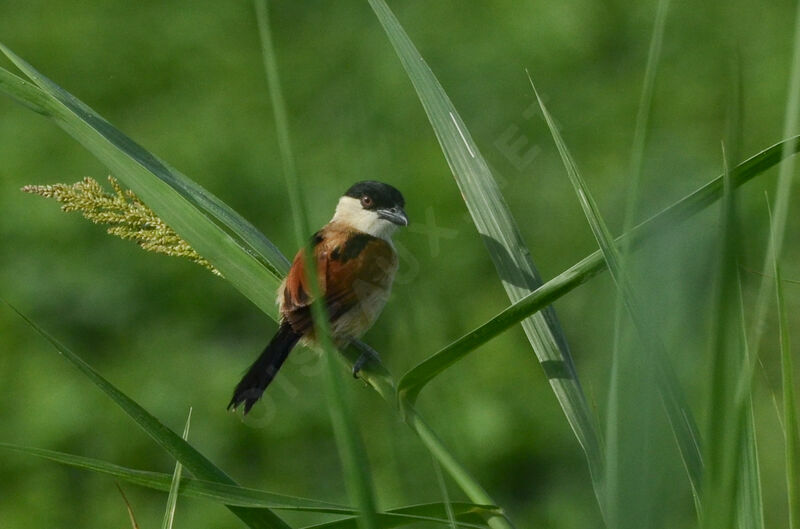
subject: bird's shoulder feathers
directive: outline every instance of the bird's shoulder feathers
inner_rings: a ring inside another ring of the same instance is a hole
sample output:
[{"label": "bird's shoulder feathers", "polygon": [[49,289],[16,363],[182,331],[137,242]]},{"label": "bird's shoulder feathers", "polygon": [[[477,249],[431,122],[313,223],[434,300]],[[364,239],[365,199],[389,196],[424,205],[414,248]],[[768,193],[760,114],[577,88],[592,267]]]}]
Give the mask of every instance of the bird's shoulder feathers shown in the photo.
[{"label": "bird's shoulder feathers", "polygon": [[[364,325],[368,327],[382,308],[390,290],[398,262],[393,246],[387,241],[336,223],[332,222],[312,236],[313,253],[315,257],[319,287],[325,298],[330,318],[332,322],[357,307],[368,316]],[[280,311],[283,318],[290,322],[296,331],[304,333],[310,330],[311,323],[309,306],[311,302],[311,289],[304,270],[303,248],[296,255],[279,296]],[[336,331],[335,324],[331,328]]]}]

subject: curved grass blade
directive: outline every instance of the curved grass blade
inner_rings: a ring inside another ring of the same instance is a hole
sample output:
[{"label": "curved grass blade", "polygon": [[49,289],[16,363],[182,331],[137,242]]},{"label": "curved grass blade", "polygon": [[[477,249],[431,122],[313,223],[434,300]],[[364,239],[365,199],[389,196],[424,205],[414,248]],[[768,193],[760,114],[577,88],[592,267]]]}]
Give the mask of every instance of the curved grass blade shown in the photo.
[{"label": "curved grass blade", "polygon": [[[449,504],[446,519],[444,511],[446,506],[441,503],[429,503],[393,509],[377,515],[383,528],[397,527],[411,523],[425,522],[450,525],[451,527],[482,528],[486,527],[485,519],[489,513],[501,514],[498,510],[493,508],[486,508],[463,502],[454,502]],[[334,521],[305,527],[304,529],[357,529],[357,517],[350,517]],[[452,519],[449,517],[452,510]]]},{"label": "curved grass blade", "polygon": [[[403,65],[425,110],[478,231],[486,244],[490,255],[511,301],[517,301],[540,286],[542,282],[515,222],[486,163],[463,122],[438,81],[391,11],[383,0],[368,0],[371,5]],[[595,421],[584,396],[565,338],[552,308],[548,308],[524,321],[522,325],[538,359],[544,368],[553,389],[565,414],[587,457],[596,492],[600,490],[602,460]],[[399,394],[402,406],[406,395]]]},{"label": "curved grass blade", "polygon": [[33,111],[48,117],[50,116],[48,108],[52,103],[50,97],[48,96],[34,85],[24,80],[0,67],[0,90],[20,104]]},{"label": "curved grass blade", "polygon": [[[358,515],[358,510],[343,505],[315,500],[284,495],[217,482],[207,481],[183,477],[180,482],[179,495],[208,500],[233,506],[339,515]],[[133,484],[160,491],[170,491],[172,480],[168,474],[127,468],[101,460],[49,450],[0,443],[0,447],[82,469],[109,475]],[[421,518],[441,524],[449,523],[445,503],[432,503],[391,509],[385,512],[393,519],[392,524],[403,523],[417,523]],[[475,524],[480,525],[482,516],[494,512],[499,512],[496,507],[462,502],[454,502],[450,504],[455,516],[465,523],[468,516]]]},{"label": "curved grass blade", "polygon": [[[315,279],[309,282],[312,299],[318,300],[311,306],[316,340],[326,354],[328,402],[336,441],[343,467],[346,486],[349,496],[359,508],[358,526],[364,529],[377,529],[379,525],[375,500],[375,494],[365,448],[346,400],[341,376],[334,363],[334,359],[338,354],[331,338],[326,307],[319,300],[323,300],[317,280],[316,259],[305,258],[305,276]],[[313,256],[314,249],[306,241],[309,234],[305,205],[296,172],[291,147],[289,130],[276,59],[273,48],[266,0],[255,0],[257,19],[262,46],[262,52],[275,119],[285,178],[289,194],[298,247],[303,248],[307,256]]]},{"label": "curved grass blade", "polygon": [[699,496],[703,465],[700,447],[700,439],[692,412],[688,405],[668,359],[668,355],[655,327],[652,318],[648,317],[622,265],[619,252],[594,200],[576,166],[548,111],[531,81],[531,85],[565,166],[568,176],[614,280],[642,341],[644,353],[656,371],[656,376],[669,421],[671,425],[695,495]]},{"label": "curved grass blade", "polygon": [[[90,366],[68,348],[59,342],[31,319],[6,302],[14,311],[55,348],[57,352],[67,360],[119,406],[143,430],[159,445],[196,476],[201,479],[236,485],[234,481],[209,460],[129,397],[105,379]],[[288,525],[272,512],[265,509],[256,510],[233,506],[227,506],[231,511],[250,527],[269,529],[289,529]]]},{"label": "curved grass blade", "polygon": [[[94,129],[121,152],[135,160],[184,196],[201,210],[208,213],[240,238],[252,254],[260,258],[261,262],[275,275],[280,278],[288,269],[288,262],[274,244],[248,221],[215,196],[143,148],[110,124],[85,104],[47,78],[1,43],[0,50],[44,92],[68,108],[74,115],[90,124]],[[48,115],[57,121],[65,116],[49,107]],[[86,145],[82,139],[75,137],[79,142]]]},{"label": "curved grass blade", "polygon": [[[181,480],[182,468],[180,461],[177,461],[169,488],[166,513],[162,523],[162,529],[172,529]],[[192,410],[190,406],[189,412],[182,436],[183,441],[188,441],[188,434],[191,418]]]},{"label": "curved grass blade", "polygon": [[[403,376],[398,386],[398,391],[404,394],[407,401],[414,402],[425,385],[445,370],[485,343],[525,318],[545,307],[605,270],[607,266],[601,250],[597,250],[475,329],[445,347],[416,366]],[[634,229],[614,240],[617,248],[626,240],[630,240],[632,248],[637,248],[669,227],[687,219],[712,204],[721,197],[723,176],[719,176],[707,184],[638,225]],[[731,171],[731,185],[736,188],[778,164],[785,156],[790,156],[800,151],[800,135],[774,145],[742,162]]]},{"label": "curved grass blade", "polygon": [[[45,110],[47,115],[91,152],[199,253],[205,257],[240,291],[267,314],[275,314],[274,293],[287,266],[285,259],[275,247],[250,224],[211,194],[139,146],[78,100],[50,81],[0,43],[0,49],[27,75],[39,85],[38,89],[26,84],[0,84],[0,89],[14,88],[13,97],[17,100],[29,101]],[[13,74],[1,69],[3,79],[14,79]]]},{"label": "curved grass blade", "polygon": [[[357,513],[354,509],[338,504],[284,495],[222,483],[182,477],[178,494],[190,497],[209,500],[234,506],[348,515]],[[56,462],[62,464],[111,476],[147,488],[163,491],[170,491],[172,480],[169,474],[128,468],[97,459],[49,450],[15,445],[6,443],[0,443],[0,448],[11,450]]]},{"label": "curved grass blade", "polygon": [[115,483],[117,489],[121,496],[126,507],[127,512],[130,520],[132,529],[140,529],[135,517],[132,507],[126,496],[124,492],[118,483]]},{"label": "curved grass blade", "polygon": [[[386,513],[377,513],[376,520],[382,528],[388,528],[399,527],[411,524],[418,524],[422,522],[435,523],[440,524],[444,523],[449,525],[449,521],[420,515],[410,515],[401,517]],[[359,519],[355,517],[351,517],[335,521],[312,525],[304,527],[303,529],[357,529]],[[455,527],[460,527],[480,529],[484,529],[486,526],[479,516],[471,514],[460,518],[472,520],[471,522],[465,521],[455,521]]]}]

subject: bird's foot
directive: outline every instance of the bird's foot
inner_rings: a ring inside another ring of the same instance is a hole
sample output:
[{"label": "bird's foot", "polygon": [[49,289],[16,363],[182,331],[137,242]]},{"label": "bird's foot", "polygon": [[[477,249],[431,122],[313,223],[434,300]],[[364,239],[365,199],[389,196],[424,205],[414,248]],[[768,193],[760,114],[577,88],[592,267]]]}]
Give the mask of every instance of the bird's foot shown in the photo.
[{"label": "bird's foot", "polygon": [[354,378],[359,378],[359,373],[365,364],[371,359],[381,360],[378,352],[373,349],[365,344],[363,344],[362,353],[353,365],[352,372]]}]

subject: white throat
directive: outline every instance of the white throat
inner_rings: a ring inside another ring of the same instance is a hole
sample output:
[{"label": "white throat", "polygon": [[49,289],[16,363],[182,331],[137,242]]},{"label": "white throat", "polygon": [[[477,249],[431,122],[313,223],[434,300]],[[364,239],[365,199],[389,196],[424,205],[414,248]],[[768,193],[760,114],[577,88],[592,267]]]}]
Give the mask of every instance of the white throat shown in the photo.
[{"label": "white throat", "polygon": [[333,217],[331,222],[336,222],[353,228],[354,229],[385,240],[391,243],[391,237],[398,226],[387,220],[379,217],[376,211],[363,209],[359,200],[353,197],[343,196],[338,203]]}]

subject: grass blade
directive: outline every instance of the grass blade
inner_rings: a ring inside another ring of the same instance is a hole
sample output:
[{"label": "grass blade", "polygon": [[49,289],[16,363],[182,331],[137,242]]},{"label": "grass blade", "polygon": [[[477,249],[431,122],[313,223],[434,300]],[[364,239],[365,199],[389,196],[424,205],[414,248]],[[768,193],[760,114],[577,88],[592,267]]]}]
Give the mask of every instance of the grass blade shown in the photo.
[{"label": "grass blade", "polygon": [[[65,126],[76,117],[90,125],[93,133],[99,135],[123,154],[134,160],[187,199],[219,222],[238,237],[241,243],[268,268],[273,275],[280,278],[288,268],[288,262],[275,245],[249,222],[233,210],[218,198],[140,146],[109,123],[85,104],[43,75],[1,43],[0,50],[47,95],[65,108],[54,105],[48,105],[48,115],[100,159],[105,162],[102,144],[95,143],[90,135],[81,134],[77,137]],[[98,152],[89,147],[90,144],[99,149]]]},{"label": "grass blade", "polygon": [[[315,280],[309,281],[312,299],[317,300],[312,307],[316,339],[326,354],[328,404],[349,496],[359,508],[358,524],[363,529],[375,529],[379,527],[374,491],[365,449],[346,399],[341,374],[334,362],[338,352],[331,339],[327,311],[322,301],[321,289],[317,283],[316,259],[305,258],[305,275]],[[285,108],[269,24],[267,0],[255,0],[255,5],[265,67],[273,109],[286,182],[288,188],[298,247],[304,248],[307,256],[314,255],[312,247],[306,242],[310,234],[302,193],[295,169]]]},{"label": "grass blade", "polygon": [[[790,343],[788,315],[785,304],[782,280],[782,275],[779,257],[776,253],[772,253],[772,259],[778,315],[780,352],[781,352],[781,365],[783,408],[783,419],[785,438],[786,479],[789,510],[789,529],[797,529],[800,525],[800,459],[800,432],[798,428],[796,393]],[[781,244],[773,239],[777,236],[771,214],[770,230],[771,240],[770,247],[776,252]]]},{"label": "grass blade", "polygon": [[[478,231],[486,244],[491,257],[511,301],[517,301],[540,286],[542,282],[511,214],[487,165],[463,122],[441,86],[391,11],[383,0],[368,0],[371,5],[403,65],[425,110]],[[570,425],[587,456],[596,491],[600,488],[599,482],[602,464],[595,422],[589,409],[564,337],[552,308],[548,308],[524,321],[522,325],[538,359],[542,364]],[[407,396],[400,393],[401,402]]]},{"label": "grass blade", "polygon": [[145,150],[111,125],[87,106],[46,78],[0,43],[0,50],[40,87],[36,88],[20,80],[14,81],[15,76],[1,68],[0,73],[8,82],[0,84],[0,89],[13,89],[12,97],[42,108],[51,119],[92,153],[200,254],[206,258],[241,292],[267,314],[275,314],[274,292],[288,267],[286,259],[258,230],[214,196]]},{"label": "grass blade", "polygon": [[[235,485],[183,477],[178,491],[180,495],[209,500],[234,506],[336,514],[356,514],[354,510],[346,506],[314,500],[277,494],[265,491],[240,487]],[[0,443],[0,447],[74,467],[107,475],[147,488],[169,492],[173,480],[169,474],[133,469],[96,459],[48,450]]]},{"label": "grass blade", "polygon": [[[339,515],[355,515],[359,512],[351,507],[315,500],[283,495],[216,482],[206,481],[183,477],[178,493],[184,496],[209,500],[234,506]],[[82,469],[115,477],[133,484],[160,491],[169,491],[173,480],[168,474],[132,469],[95,459],[54,451],[0,443],[0,447]],[[448,524],[447,504],[442,503],[431,503],[390,509],[384,513],[393,525],[419,522],[421,518],[441,524]],[[463,502],[454,502],[450,504],[455,516],[462,522],[472,522],[479,525],[482,516],[497,511],[496,507],[479,505]],[[388,526],[382,522],[382,527]]]},{"label": "grass blade", "polygon": [[[751,386],[755,363],[752,353],[749,351],[745,318],[744,302],[742,292],[741,279],[738,283],[739,301],[739,322],[744,364],[739,376],[739,382],[737,386],[736,401],[737,409],[744,414],[744,422],[742,436],[742,442],[744,446],[742,453],[742,478],[739,485],[737,500],[739,505],[738,516],[738,529],[764,529],[764,514],[757,440]],[[740,386],[747,386],[746,390],[740,392]]]},{"label": "grass blade", "polygon": [[[403,526],[411,524],[418,524],[421,522],[444,524],[449,524],[448,520],[436,519],[425,516],[410,515],[406,517],[399,517],[386,513],[378,513],[376,518],[382,528],[390,528]],[[302,529],[356,529],[359,527],[357,523],[358,518],[345,518],[340,520],[307,526]],[[463,518],[474,521],[456,521],[456,527],[460,527],[482,529],[486,527],[480,517],[470,514],[461,518]]]},{"label": "grass blade", "polygon": [[[67,360],[110,398],[158,444],[197,477],[209,481],[215,481],[235,485],[233,480],[174,432],[159,421],[138,404],[109,382],[78,356],[54,338],[32,320],[12,306],[8,306],[54,347],[59,354]],[[227,507],[251,528],[284,529],[290,528],[277,515],[266,509],[256,510],[233,506]]]},{"label": "grass blade", "polygon": [[132,507],[127,498],[124,492],[117,482],[115,483],[116,487],[120,494],[125,504],[126,508],[131,524],[132,529],[139,529],[139,526],[136,520]]},{"label": "grass blade", "polygon": [[625,271],[622,267],[619,252],[594,200],[576,166],[547,109],[531,81],[533,89],[567,171],[568,176],[576,192],[579,202],[606,261],[608,267],[643,343],[645,353],[657,372],[656,376],[670,423],[672,427],[695,495],[699,494],[702,469],[699,437],[693,417],[669,363],[666,351],[650,318],[647,318]]},{"label": "grass blade", "polygon": [[[640,527],[647,516],[649,498],[654,494],[645,492],[653,481],[647,479],[648,463],[641,458],[623,456],[629,447],[637,451],[639,447],[651,442],[647,437],[651,429],[647,427],[652,404],[649,390],[639,370],[639,360],[634,349],[623,344],[623,335],[627,329],[624,318],[625,308],[621,293],[618,289],[615,298],[613,343],[608,392],[605,434],[605,472],[606,512],[610,527],[621,527],[623,523]],[[628,172],[626,204],[622,232],[626,233],[633,227],[640,196],[642,166],[656,77],[666,23],[669,0],[659,0],[649,50],[643,85],[637,113]],[[626,239],[619,249],[621,258],[626,268],[631,267],[630,252],[630,240]],[[629,508],[631,503],[637,503],[637,507]]]},{"label": "grass blade", "polygon": [[[795,158],[785,157],[786,161],[781,164],[779,171],[774,208],[774,237],[769,237],[769,247],[764,259],[763,269],[764,278],[760,285],[755,308],[752,337],[754,353],[757,357],[766,319],[767,311],[772,293],[773,284],[766,276],[775,268],[770,261],[781,257],[793,181]],[[793,51],[788,88],[788,94],[784,118],[784,137],[790,137],[800,132],[798,124],[800,117],[800,2],[797,2],[795,17]]]},{"label": "grass blade", "polygon": [[[397,390],[403,393],[407,401],[413,402],[424,386],[439,374],[466,356],[478,347],[522,320],[547,306],[605,270],[607,266],[601,250],[597,250],[475,329],[445,347],[416,366],[402,377]],[[712,204],[721,197],[723,176],[719,176],[707,184],[638,225],[634,229],[614,240],[618,248],[624,241],[630,240],[632,248],[637,248],[666,229],[688,218]],[[800,148],[800,136],[778,143],[751,157],[740,164],[731,171],[731,186],[737,187],[770,169],[785,157],[795,154]]]},{"label": "grass blade", "polygon": [[448,519],[452,528],[455,529],[456,523],[454,512],[450,500],[446,482],[439,463],[433,458],[433,463],[438,486],[439,486],[444,502]]},{"label": "grass blade", "polygon": [[724,189],[720,220],[720,246],[716,290],[716,325],[712,355],[709,418],[707,433],[705,482],[703,487],[704,527],[724,529],[732,526],[737,512],[735,501],[730,501],[737,496],[737,483],[739,479],[742,433],[737,428],[745,423],[745,406],[737,410],[735,396],[737,374],[741,371],[741,346],[738,340],[740,324],[737,320],[738,312],[733,296],[737,288],[737,245],[738,235],[734,196],[729,177],[727,157],[723,143],[723,162],[725,169]]},{"label": "grass blade", "polygon": [[[179,460],[176,464],[170,485],[168,496],[166,513],[162,523],[162,529],[172,529],[172,528],[181,481],[182,465]],[[188,435],[192,410],[190,407],[182,438],[184,441],[188,441]]]},{"label": "grass blade", "polygon": [[52,107],[52,99],[34,85],[24,80],[0,67],[0,90],[20,104],[33,111],[48,117],[52,116],[48,109]]}]

